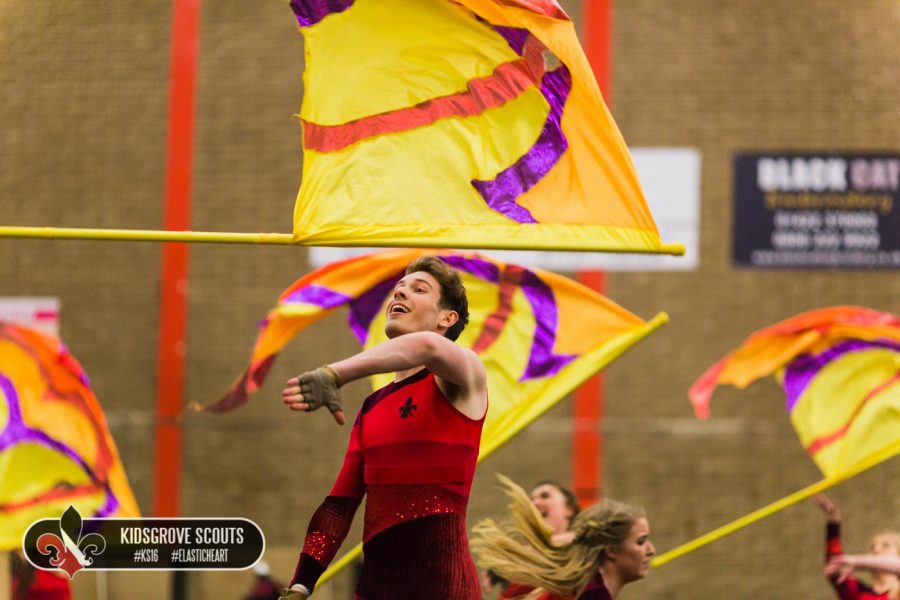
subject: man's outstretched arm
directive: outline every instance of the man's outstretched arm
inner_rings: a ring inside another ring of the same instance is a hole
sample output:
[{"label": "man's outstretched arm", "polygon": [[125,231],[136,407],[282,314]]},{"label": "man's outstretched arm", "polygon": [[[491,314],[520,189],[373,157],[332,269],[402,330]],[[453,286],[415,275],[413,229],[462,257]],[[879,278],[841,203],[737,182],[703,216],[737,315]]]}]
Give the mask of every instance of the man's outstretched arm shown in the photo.
[{"label": "man's outstretched arm", "polygon": [[473,418],[480,418],[486,408],[486,374],[482,362],[472,350],[462,347],[435,332],[414,332],[399,336],[348,358],[288,380],[288,387],[283,390],[283,400],[292,410],[303,411],[315,410],[324,404],[328,406],[339,423],[343,423],[343,414],[339,402],[340,396],[339,387],[349,382],[376,374],[402,371],[423,366],[456,389],[454,401],[458,409]]}]

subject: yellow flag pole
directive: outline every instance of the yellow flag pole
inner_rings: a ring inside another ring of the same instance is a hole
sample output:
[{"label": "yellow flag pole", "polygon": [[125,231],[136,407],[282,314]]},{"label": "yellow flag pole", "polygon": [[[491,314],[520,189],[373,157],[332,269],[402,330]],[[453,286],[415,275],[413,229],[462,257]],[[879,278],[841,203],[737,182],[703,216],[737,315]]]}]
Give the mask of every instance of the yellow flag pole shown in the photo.
[{"label": "yellow flag pole", "polygon": [[112,241],[144,241],[167,242],[204,243],[281,244],[286,245],[294,244],[293,235],[281,233],[241,233],[152,230],[37,227],[13,226],[0,226],[0,237],[43,239],[91,240]]},{"label": "yellow flag pole", "polygon": [[651,566],[660,567],[676,559],[752,524],[775,513],[855,476],[897,455],[900,451],[900,438],[893,443],[874,453],[844,472],[824,479],[759,509],[660,555],[651,560]]},{"label": "yellow flag pole", "polygon": [[[584,363],[590,366],[592,373],[581,373],[585,379],[597,371],[601,370],[643,339],[668,322],[670,317],[665,313],[659,313],[640,327],[622,336],[613,344],[609,348],[605,345],[594,360],[589,360]],[[540,410],[535,412],[532,419],[518,424],[504,433],[504,435],[482,444],[479,453],[478,464],[557,403],[548,401]],[[359,557],[362,551],[362,544],[358,544],[333,563],[321,576],[316,586],[322,585]]]},{"label": "yellow flag pole", "polygon": [[[367,247],[375,245],[371,240],[361,239],[357,242],[344,242],[331,244],[321,241],[309,242],[302,240],[295,240],[293,235],[288,233],[252,233],[185,231],[117,229],[12,226],[0,226],[0,238],[57,239],[107,241],[140,241],[163,242],[248,244],[315,246],[354,246]],[[575,251],[683,255],[686,248],[681,244],[662,244],[652,249],[627,249],[606,247],[586,248],[547,247],[541,246],[512,248],[502,244],[485,245],[474,238],[471,244],[454,245],[459,248],[495,250],[517,249],[522,250]],[[430,242],[427,237],[415,242],[415,247],[442,248],[447,245],[439,241]],[[378,247],[408,247],[405,243],[377,242]]]}]

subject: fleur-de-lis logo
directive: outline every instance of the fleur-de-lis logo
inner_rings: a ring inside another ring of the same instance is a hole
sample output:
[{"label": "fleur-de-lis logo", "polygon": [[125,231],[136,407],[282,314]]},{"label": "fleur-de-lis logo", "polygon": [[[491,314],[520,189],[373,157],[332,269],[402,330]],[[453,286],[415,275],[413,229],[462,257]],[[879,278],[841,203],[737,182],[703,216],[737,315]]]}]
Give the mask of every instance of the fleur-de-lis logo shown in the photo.
[{"label": "fleur-de-lis logo", "polygon": [[403,419],[409,418],[418,407],[413,402],[412,398],[410,396],[404,405],[399,408],[400,417]]},{"label": "fleur-de-lis logo", "polygon": [[43,556],[50,556],[50,564],[66,572],[70,579],[80,570],[93,564],[93,557],[102,553],[106,547],[106,541],[102,536],[96,533],[90,533],[82,537],[82,517],[73,506],[69,506],[60,519],[60,536],[53,533],[44,533],[37,539],[37,549]]}]

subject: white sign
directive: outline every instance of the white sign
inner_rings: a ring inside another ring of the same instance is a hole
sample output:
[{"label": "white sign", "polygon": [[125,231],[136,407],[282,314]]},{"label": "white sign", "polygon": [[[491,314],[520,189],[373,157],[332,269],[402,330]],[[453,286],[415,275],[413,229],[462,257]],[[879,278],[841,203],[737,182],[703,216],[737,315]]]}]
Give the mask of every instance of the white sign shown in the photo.
[{"label": "white sign", "polygon": [[[650,210],[657,225],[663,243],[682,243],[686,250],[684,256],[579,252],[523,251],[504,251],[490,250],[482,252],[506,262],[558,271],[600,270],[613,271],[649,271],[694,270],[699,266],[699,222],[701,158],[698,150],[690,148],[635,148],[630,152]],[[311,247],[310,252],[310,263],[315,268],[343,259],[379,250],[375,248],[353,248]]]},{"label": "white sign", "polygon": [[58,337],[59,333],[59,322],[60,302],[58,298],[52,297],[0,297],[0,320],[31,328],[46,334]]}]

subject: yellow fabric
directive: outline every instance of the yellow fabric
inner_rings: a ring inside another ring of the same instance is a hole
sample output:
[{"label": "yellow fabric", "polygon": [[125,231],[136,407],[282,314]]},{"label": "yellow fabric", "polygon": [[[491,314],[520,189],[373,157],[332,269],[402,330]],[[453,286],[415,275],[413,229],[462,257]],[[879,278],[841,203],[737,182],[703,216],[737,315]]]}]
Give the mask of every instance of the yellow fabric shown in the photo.
[{"label": "yellow fabric", "polygon": [[[449,2],[418,1],[413,8],[409,0],[356,0],[351,9],[330,16],[314,26],[303,29],[306,66],[303,78],[306,90],[328,89],[328,99],[305,97],[300,114],[302,119],[324,125],[340,124],[368,116],[407,107],[464,90],[469,80],[490,75],[497,65],[519,59],[505,41],[485,25],[472,20],[468,11]],[[423,44],[435,49],[430,52],[414,51]]]},{"label": "yellow fabric", "polygon": [[900,435],[900,318],[890,313],[854,306],[835,306],[805,312],[753,333],[736,349],[708,369],[691,387],[689,395],[699,418],[707,418],[709,401],[717,384],[730,384],[742,389],[762,377],[773,375],[785,389],[787,412],[803,446],[826,476],[834,477],[846,472],[861,461],[897,443]]},{"label": "yellow fabric", "polygon": [[[808,449],[817,465],[826,476],[838,475],[873,453],[900,439],[900,353],[886,348],[856,352],[844,355],[825,366],[804,391],[791,413],[791,420],[804,447]],[[809,447],[817,440],[835,438],[818,449]]]},{"label": "yellow fabric", "polygon": [[[665,321],[662,315],[648,323],[583,285],[550,272],[535,269],[530,272],[551,292],[550,301],[556,320],[551,322],[551,314],[538,315],[542,323],[554,332],[552,354],[571,356],[570,362],[549,376],[529,375],[530,354],[534,345],[537,320],[534,307],[519,284],[512,295],[511,310],[491,344],[478,351],[488,372],[489,408],[483,435],[483,448],[494,448],[537,417],[585,380]],[[245,395],[256,390],[267,365],[287,342],[310,324],[338,309],[339,304],[329,308],[296,299],[306,290],[323,290],[348,297],[347,305],[376,286],[398,279],[408,264],[417,257],[430,254],[491,265],[500,273],[515,267],[484,255],[456,251],[392,250],[357,257],[329,265],[300,279],[282,293],[279,303],[268,315],[254,347],[247,376],[241,378],[229,394]],[[472,348],[485,330],[485,321],[499,309],[500,289],[496,283],[459,269],[461,273],[469,301],[469,323],[457,343]],[[379,307],[366,330],[366,347],[383,342],[387,289],[378,299]],[[380,387],[393,378],[390,374],[372,378],[374,388]]]},{"label": "yellow fabric", "polygon": [[571,75],[571,85],[560,119],[566,146],[550,169],[515,195],[515,203],[529,211],[536,223],[520,222],[491,207],[473,186],[472,180],[490,180],[522,158],[537,141],[551,110],[536,77],[532,86],[500,106],[466,116],[447,116],[407,130],[375,134],[335,151],[304,148],[303,177],[294,212],[294,240],[305,245],[453,247],[462,248],[519,248],[645,252],[677,252],[663,245],[645,201],[627,148],[603,101],[571,21],[546,17],[530,10],[486,0],[357,0],[351,6],[301,30],[306,40],[305,97],[299,114],[307,126],[341,126],[466,92],[471,81],[488,77],[499,67],[521,59],[491,24],[524,29],[546,46],[545,67],[552,71],[559,60]]},{"label": "yellow fabric", "polygon": [[8,431],[13,428],[20,433],[0,439],[0,536],[0,549],[20,548],[25,530],[35,519],[59,517],[71,503],[85,516],[94,516],[103,511],[110,497],[114,498],[119,508],[102,516],[135,517],[140,514],[116,448],[99,403],[87,385],[83,370],[57,339],[14,325],[0,322],[0,421]]}]

